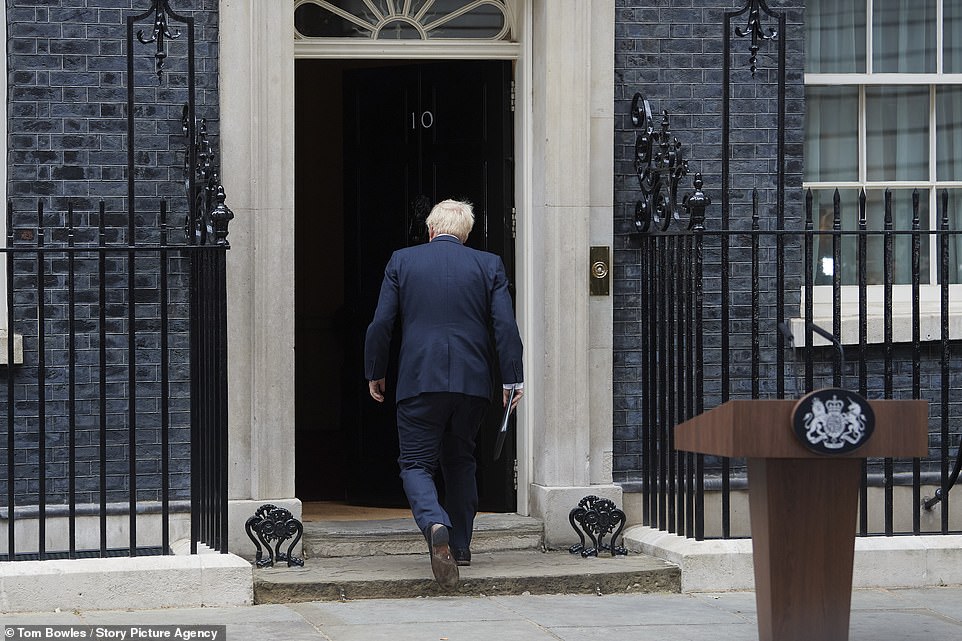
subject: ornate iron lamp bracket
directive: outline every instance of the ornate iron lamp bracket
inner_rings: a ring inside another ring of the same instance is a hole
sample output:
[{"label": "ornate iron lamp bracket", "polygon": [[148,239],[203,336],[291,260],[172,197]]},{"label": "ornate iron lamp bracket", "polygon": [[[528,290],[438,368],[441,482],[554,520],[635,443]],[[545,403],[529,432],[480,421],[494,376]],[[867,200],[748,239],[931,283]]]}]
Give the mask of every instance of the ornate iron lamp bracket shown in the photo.
[{"label": "ornate iron lamp bracket", "polygon": [[154,56],[156,60],[156,71],[159,83],[162,79],[165,60],[167,56],[166,45],[166,39],[178,39],[182,34],[178,31],[172,31],[168,23],[168,14],[172,19],[184,20],[172,11],[169,5],[169,0],[153,0],[152,7],[145,12],[144,17],[153,12],[155,16],[151,36],[146,38],[142,29],[137,32],[137,40],[142,44],[156,43],[156,52]]},{"label": "ornate iron lamp bracket", "polygon": [[751,34],[750,58],[751,74],[755,76],[757,65],[757,55],[760,48],[760,41],[778,39],[778,30],[769,27],[767,35],[761,25],[761,14],[763,10],[767,16],[772,17],[777,16],[769,8],[764,0],[750,0],[748,6],[748,22],[746,30],[736,27],[735,32],[738,37],[745,37]]},{"label": "ornate iron lamp bracket", "polygon": [[[583,557],[593,556],[597,557],[599,552],[605,550],[610,551],[611,556],[629,554],[625,547],[616,544],[617,540],[625,526],[626,516],[624,512],[616,507],[612,500],[590,495],[585,497],[579,502],[578,506],[569,513],[569,522],[579,537],[580,543],[570,547],[569,552],[573,554],[580,552]],[[604,543],[604,537],[613,532],[609,543]],[[592,545],[587,545],[586,535]]]},{"label": "ornate iron lamp bracket", "polygon": [[[286,561],[288,566],[304,566],[304,561],[297,557],[293,556],[292,551],[303,535],[303,526],[301,522],[293,517],[290,511],[270,504],[264,504],[256,510],[255,514],[246,521],[245,528],[248,536],[256,547],[255,563],[258,568],[273,567],[275,562]],[[293,536],[294,538],[288,547],[286,554],[280,551],[281,544]],[[263,558],[263,548],[267,551],[267,558]]]},{"label": "ornate iron lamp bracket", "polygon": [[668,111],[664,111],[660,129],[655,130],[650,104],[639,92],[632,98],[631,117],[633,125],[642,129],[636,138],[634,165],[643,197],[636,202],[634,225],[637,232],[667,231],[672,221],[683,223],[682,209],[678,204],[678,183],[688,172],[688,161],[684,158],[681,143],[671,135]]}]

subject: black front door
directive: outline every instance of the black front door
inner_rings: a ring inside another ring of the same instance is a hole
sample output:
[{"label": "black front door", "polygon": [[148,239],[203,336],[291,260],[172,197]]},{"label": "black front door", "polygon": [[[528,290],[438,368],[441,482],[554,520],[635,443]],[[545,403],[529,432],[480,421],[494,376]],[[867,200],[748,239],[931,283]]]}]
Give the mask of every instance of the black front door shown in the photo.
[{"label": "black front door", "polygon": [[[415,64],[347,71],[344,78],[345,219],[346,223],[345,296],[353,326],[350,362],[362,365],[364,332],[374,313],[385,266],[393,250],[427,241],[424,219],[434,203],[447,198],[467,200],[474,204],[476,223],[467,245],[502,255],[511,279],[514,261],[511,216],[513,166],[510,103],[511,63],[474,61]],[[398,451],[394,404],[396,368],[388,373],[388,397],[383,405],[371,401],[362,377],[346,404],[345,418],[349,424],[347,500],[360,504],[405,505],[396,462]],[[514,443],[508,443],[498,462],[492,460],[493,440],[499,418],[499,407],[493,406],[478,438],[479,486],[483,511],[513,511],[516,507],[513,481]]]}]

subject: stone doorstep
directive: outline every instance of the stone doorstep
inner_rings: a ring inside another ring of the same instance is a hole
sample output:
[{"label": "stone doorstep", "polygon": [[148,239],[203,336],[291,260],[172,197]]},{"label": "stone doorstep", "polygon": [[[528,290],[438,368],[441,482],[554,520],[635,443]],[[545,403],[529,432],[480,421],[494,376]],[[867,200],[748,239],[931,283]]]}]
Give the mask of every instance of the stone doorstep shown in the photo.
[{"label": "stone doorstep", "polygon": [[416,554],[329,558],[309,560],[303,568],[276,567],[254,570],[254,602],[259,604],[378,598],[410,598],[447,595],[476,596],[573,593],[578,594],[596,594],[660,592],[680,592],[682,575],[676,565],[646,555],[632,554],[627,556],[586,558],[563,551],[510,550],[473,554],[472,566],[459,568],[461,580],[456,591],[444,591],[434,581],[427,552]]},{"label": "stone doorstep", "polygon": [[407,598],[453,594],[465,596],[520,594],[659,592],[678,592],[682,583],[679,569],[669,562],[644,555],[586,558],[563,551],[545,551],[543,544],[543,524],[539,519],[513,514],[479,514],[476,520],[472,544],[472,566],[459,568],[462,580],[455,592],[441,590],[432,577],[426,543],[411,518],[361,521],[306,521],[303,543],[305,567],[288,568],[285,563],[271,568],[255,570],[255,604],[374,598]]},{"label": "stone doorstep", "polygon": [[[362,521],[315,521],[305,522],[302,544],[305,559],[314,559],[334,557],[348,557],[422,554],[425,550],[425,540],[418,530],[412,518]],[[543,526],[540,520],[515,514],[481,514],[476,518],[471,550],[478,552],[509,550],[540,550],[543,543]]]}]

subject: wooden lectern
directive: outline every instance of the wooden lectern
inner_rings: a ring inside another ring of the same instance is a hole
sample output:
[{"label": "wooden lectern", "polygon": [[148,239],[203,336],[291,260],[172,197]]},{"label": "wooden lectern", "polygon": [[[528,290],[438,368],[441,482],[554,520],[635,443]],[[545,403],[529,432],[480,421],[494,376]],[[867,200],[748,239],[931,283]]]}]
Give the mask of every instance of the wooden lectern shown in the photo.
[{"label": "wooden lectern", "polygon": [[857,508],[862,459],[869,457],[923,457],[928,453],[927,402],[922,400],[875,400],[868,402],[876,417],[873,435],[855,451],[840,455],[823,455],[810,451],[798,440],[791,426],[795,400],[731,400],[676,427],[675,446],[680,450],[727,457],[748,458],[749,497],[759,641],[848,641]]}]

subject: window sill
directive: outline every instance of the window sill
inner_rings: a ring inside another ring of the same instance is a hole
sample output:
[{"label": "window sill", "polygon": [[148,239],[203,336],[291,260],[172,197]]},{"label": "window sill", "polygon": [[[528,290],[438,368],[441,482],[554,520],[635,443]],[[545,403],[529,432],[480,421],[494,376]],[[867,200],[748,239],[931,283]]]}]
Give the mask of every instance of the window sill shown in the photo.
[{"label": "window sill", "polygon": [[[919,337],[922,342],[937,341],[941,339],[941,312],[921,310],[919,317]],[[913,339],[913,314],[892,313],[892,343],[911,343]],[[870,313],[866,316],[866,343],[871,344],[881,344],[885,342],[885,322],[884,313]],[[841,318],[841,333],[839,340],[842,345],[859,345],[859,316],[843,314]],[[962,309],[950,309],[949,313],[948,332],[949,339],[962,339]],[[791,329],[796,347],[806,347],[805,322],[803,318],[790,318]],[[833,330],[833,317],[829,315],[820,315],[816,313],[813,319],[814,324],[830,332]],[[812,346],[830,346],[831,342],[814,333]]]},{"label": "window sill", "polygon": [[[14,365],[19,365],[23,364],[23,336],[19,334],[13,334],[13,349]],[[0,366],[8,365],[8,330],[0,329]]]}]

